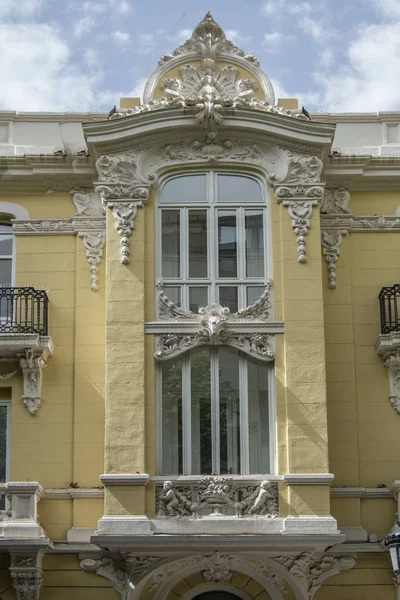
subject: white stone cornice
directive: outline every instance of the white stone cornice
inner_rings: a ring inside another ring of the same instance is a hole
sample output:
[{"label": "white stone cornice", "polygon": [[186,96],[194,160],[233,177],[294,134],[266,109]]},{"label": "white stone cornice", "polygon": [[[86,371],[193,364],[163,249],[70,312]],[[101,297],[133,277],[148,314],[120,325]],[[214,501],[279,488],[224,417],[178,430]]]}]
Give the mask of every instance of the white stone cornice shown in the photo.
[{"label": "white stone cornice", "polygon": [[146,485],[149,481],[150,476],[145,473],[136,473],[134,474],[104,474],[100,475],[100,480],[103,485],[108,486],[125,486]]},{"label": "white stone cornice", "polygon": [[348,487],[331,487],[330,492],[331,497],[338,498],[349,498],[372,499],[388,499],[393,498],[393,494],[390,488],[385,487],[381,488],[377,488],[355,487],[350,486]]},{"label": "white stone cornice", "polygon": [[284,482],[291,486],[298,485],[331,485],[334,479],[334,475],[329,473],[292,474],[290,473],[283,476]]},{"label": "white stone cornice", "polygon": [[400,157],[389,157],[377,156],[373,157],[364,155],[356,156],[357,155],[350,156],[344,155],[342,156],[334,156],[330,158],[324,169],[324,179],[328,187],[333,188],[338,188],[343,186],[352,190],[363,189],[379,190],[400,189]]}]

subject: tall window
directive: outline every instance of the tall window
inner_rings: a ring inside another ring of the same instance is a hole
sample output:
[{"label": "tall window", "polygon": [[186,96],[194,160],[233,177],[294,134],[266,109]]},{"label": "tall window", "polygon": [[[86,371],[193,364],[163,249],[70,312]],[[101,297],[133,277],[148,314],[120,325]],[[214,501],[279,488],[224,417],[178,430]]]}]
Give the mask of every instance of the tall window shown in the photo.
[{"label": "tall window", "polygon": [[[255,302],[263,293],[267,273],[266,252],[266,205],[263,189],[258,179],[251,176],[211,172],[180,176],[168,180],[162,189],[159,205],[159,240],[158,273],[162,279],[164,292],[176,304],[197,313],[199,308],[215,302],[228,307],[232,313]],[[242,474],[270,472],[270,426],[271,370],[269,366],[250,357],[235,349],[223,346],[197,349],[163,363],[159,368],[160,423],[159,434],[159,471],[163,474]]]},{"label": "tall window", "polygon": [[12,224],[8,221],[2,219],[0,214],[0,285],[7,286],[11,286],[13,283],[13,265],[14,243],[14,238],[12,228]]}]

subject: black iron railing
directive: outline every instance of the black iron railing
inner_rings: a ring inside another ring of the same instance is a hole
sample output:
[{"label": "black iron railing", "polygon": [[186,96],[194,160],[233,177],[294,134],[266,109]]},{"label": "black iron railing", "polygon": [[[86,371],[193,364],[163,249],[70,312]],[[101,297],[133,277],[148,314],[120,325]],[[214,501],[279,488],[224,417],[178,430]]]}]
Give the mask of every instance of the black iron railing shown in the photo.
[{"label": "black iron railing", "polygon": [[395,331],[400,331],[400,313],[399,309],[400,299],[400,284],[396,284],[391,287],[383,287],[379,295],[381,323],[381,333],[386,334]]},{"label": "black iron railing", "polygon": [[0,286],[0,333],[35,333],[41,335],[48,335],[48,297],[45,290],[37,290],[32,287],[4,287]]}]

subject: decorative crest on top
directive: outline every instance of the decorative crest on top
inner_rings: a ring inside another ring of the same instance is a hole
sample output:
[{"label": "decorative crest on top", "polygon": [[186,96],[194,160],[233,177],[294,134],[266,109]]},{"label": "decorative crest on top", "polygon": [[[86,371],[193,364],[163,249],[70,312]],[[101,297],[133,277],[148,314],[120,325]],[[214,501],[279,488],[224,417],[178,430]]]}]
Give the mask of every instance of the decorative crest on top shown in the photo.
[{"label": "decorative crest on top", "polygon": [[259,67],[259,61],[251,54],[247,55],[230,41],[226,39],[226,35],[218,23],[216,23],[209,11],[202,21],[193,29],[192,37],[183,44],[174,50],[173,54],[164,54],[160,59],[159,64],[162,64],[176,56],[193,53],[200,54],[202,59],[208,59],[215,60],[221,54],[235,55],[243,58]]}]

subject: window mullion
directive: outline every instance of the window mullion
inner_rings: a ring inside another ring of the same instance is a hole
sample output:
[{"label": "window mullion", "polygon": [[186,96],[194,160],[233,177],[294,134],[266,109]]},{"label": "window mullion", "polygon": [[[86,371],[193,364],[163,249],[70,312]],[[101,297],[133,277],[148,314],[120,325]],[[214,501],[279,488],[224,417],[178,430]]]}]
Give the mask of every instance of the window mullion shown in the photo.
[{"label": "window mullion", "polygon": [[211,348],[211,398],[212,420],[212,473],[220,473],[220,418],[219,385],[219,370],[217,350],[216,348]]},{"label": "window mullion", "polygon": [[186,353],[183,360],[182,377],[182,427],[183,463],[183,474],[186,475],[191,474],[192,461],[191,420],[191,374],[190,367],[191,369],[190,354]]},{"label": "window mullion", "polygon": [[238,278],[241,283],[239,286],[239,308],[243,308],[246,306],[245,295],[245,287],[244,283],[246,276],[246,258],[245,235],[245,224],[244,209],[240,207],[237,212],[237,220],[238,242]]},{"label": "window mullion", "polygon": [[240,471],[241,475],[249,473],[249,430],[248,407],[248,384],[247,361],[246,357],[243,354],[239,353],[239,383],[240,405],[240,461],[241,459]]}]

